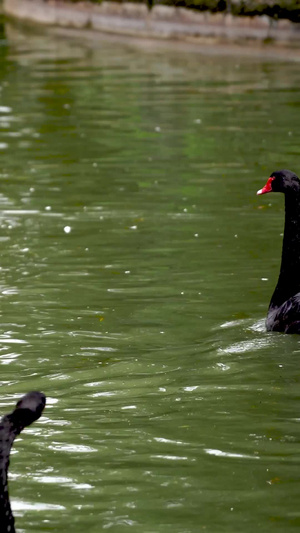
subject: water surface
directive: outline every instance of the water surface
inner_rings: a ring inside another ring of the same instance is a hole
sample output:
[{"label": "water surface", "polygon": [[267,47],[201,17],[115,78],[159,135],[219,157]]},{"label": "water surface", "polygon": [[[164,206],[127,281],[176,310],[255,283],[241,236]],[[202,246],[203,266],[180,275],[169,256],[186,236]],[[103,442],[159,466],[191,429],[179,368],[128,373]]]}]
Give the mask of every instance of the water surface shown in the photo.
[{"label": "water surface", "polygon": [[280,195],[254,196],[273,170],[286,167],[299,172],[299,137],[300,73],[297,63],[214,56],[160,49],[144,50],[125,43],[65,39],[5,24],[2,29],[0,73],[0,227],[1,254],[0,286],[1,306],[0,323],[1,413],[9,410],[22,393],[41,388],[49,398],[44,417],[18,439],[11,464],[10,488],[19,532],[118,532],[166,533],[299,531],[299,483],[299,337],[265,333],[264,324],[267,306],[278,275],[283,224],[283,199]]}]

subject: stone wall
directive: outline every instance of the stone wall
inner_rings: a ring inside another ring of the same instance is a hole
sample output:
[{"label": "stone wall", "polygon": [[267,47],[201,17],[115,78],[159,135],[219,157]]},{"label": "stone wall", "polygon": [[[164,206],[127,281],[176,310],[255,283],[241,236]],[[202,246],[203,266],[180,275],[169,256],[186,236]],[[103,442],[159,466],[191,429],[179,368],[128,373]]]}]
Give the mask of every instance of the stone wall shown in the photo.
[{"label": "stone wall", "polygon": [[137,36],[164,39],[169,38],[190,40],[199,37],[212,37],[223,40],[239,41],[253,39],[261,41],[273,41],[294,44],[300,43],[300,24],[283,19],[278,21],[266,15],[249,17],[236,16],[227,12],[213,13],[209,11],[195,11],[187,8],[162,5],[154,5],[150,11],[145,3],[110,2],[104,1],[100,4],[85,2],[74,3],[69,1],[65,2],[58,0],[4,0],[3,5],[6,14],[25,20],[43,24],[77,28],[89,28],[93,30]]},{"label": "stone wall", "polygon": [[[275,19],[287,19],[296,22],[300,22],[300,0],[132,0],[135,2],[145,4],[150,8],[156,5],[168,5],[174,7],[181,7],[190,8],[199,11],[209,11],[213,13],[230,13],[236,16],[255,16],[266,15]],[[69,2],[92,2],[99,5],[103,0],[65,0]],[[111,0],[121,2],[123,0]]]}]

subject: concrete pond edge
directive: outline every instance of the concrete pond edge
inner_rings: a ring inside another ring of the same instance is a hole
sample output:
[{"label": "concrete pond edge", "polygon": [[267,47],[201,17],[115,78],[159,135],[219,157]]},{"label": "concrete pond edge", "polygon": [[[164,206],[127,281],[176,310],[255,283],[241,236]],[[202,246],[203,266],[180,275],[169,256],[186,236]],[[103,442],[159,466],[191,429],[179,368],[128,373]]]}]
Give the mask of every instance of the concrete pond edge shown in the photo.
[{"label": "concrete pond edge", "polygon": [[73,4],[59,0],[3,0],[3,13],[18,19],[50,26],[78,29],[89,29],[96,31],[125,35],[142,38],[171,39],[190,41],[199,38],[211,38],[233,42],[245,43],[253,40],[259,43],[271,42],[278,43],[298,48],[300,44],[300,24],[285,20],[274,20],[267,16],[243,17],[220,13],[198,12],[190,9],[167,6],[154,6],[150,12],[145,4],[125,2],[121,3],[104,1],[100,4],[93,4],[84,2]]}]

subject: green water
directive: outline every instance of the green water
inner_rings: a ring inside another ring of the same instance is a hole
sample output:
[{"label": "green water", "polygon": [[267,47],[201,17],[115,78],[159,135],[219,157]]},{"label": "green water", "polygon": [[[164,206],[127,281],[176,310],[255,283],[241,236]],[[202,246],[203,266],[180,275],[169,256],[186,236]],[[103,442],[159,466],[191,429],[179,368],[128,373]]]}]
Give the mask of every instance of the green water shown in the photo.
[{"label": "green water", "polygon": [[264,332],[266,310],[278,276],[283,225],[283,199],[281,195],[255,196],[273,170],[286,167],[299,172],[300,96],[299,64],[214,56],[159,49],[150,50],[104,40],[88,44],[79,38],[68,40],[6,25],[0,47],[0,230],[0,312],[1,412],[7,412],[20,395],[32,389],[44,390],[48,399],[45,415],[17,440],[11,463],[10,487],[18,532],[98,532],[102,530],[139,533],[238,533],[299,531],[300,337]]}]

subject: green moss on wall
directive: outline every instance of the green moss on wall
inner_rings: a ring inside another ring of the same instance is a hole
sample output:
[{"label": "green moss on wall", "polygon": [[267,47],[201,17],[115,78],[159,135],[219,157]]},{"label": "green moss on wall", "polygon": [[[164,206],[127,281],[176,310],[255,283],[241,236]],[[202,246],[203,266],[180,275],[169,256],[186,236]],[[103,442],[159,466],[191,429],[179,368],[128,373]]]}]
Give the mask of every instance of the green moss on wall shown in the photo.
[{"label": "green moss on wall", "polygon": [[300,21],[300,1],[294,0],[281,0],[277,1],[265,0],[238,0],[231,3],[231,12],[235,15],[255,16],[256,15],[267,15],[275,19],[283,18],[291,20],[296,22]]}]

